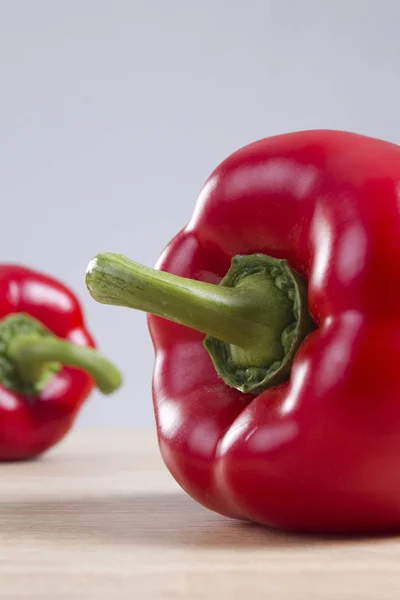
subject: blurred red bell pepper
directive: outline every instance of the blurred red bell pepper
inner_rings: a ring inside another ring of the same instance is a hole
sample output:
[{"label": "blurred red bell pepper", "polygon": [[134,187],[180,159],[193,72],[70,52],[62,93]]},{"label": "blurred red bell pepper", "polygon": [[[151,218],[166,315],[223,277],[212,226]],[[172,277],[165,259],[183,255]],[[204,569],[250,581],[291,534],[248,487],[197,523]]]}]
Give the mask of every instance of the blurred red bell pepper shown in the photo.
[{"label": "blurred red bell pepper", "polygon": [[99,302],[131,307],[150,312],[149,325],[156,352],[153,391],[160,449],[165,462],[178,483],[201,504],[224,515],[293,530],[336,532],[367,532],[400,529],[400,147],[392,143],[341,131],[304,131],[261,140],[236,151],[212,173],[201,192],[192,220],[166,248],[155,271],[118,255],[101,254],[91,261],[87,271],[87,286]]},{"label": "blurred red bell pepper", "polygon": [[26,459],[39,455],[61,440],[71,427],[80,408],[92,390],[95,382],[101,392],[108,394],[117,389],[121,382],[121,376],[116,367],[96,352],[94,341],[85,326],[80,305],[75,295],[60,282],[46,275],[22,266],[1,264],[0,270],[0,460]]}]

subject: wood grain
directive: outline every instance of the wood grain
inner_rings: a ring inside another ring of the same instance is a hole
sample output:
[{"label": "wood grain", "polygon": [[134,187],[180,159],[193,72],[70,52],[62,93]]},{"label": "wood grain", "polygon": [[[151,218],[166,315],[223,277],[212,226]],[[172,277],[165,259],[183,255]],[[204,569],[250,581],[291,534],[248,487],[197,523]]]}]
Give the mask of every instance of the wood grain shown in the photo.
[{"label": "wood grain", "polygon": [[350,539],[328,539],[289,535],[224,519],[198,506],[179,489],[164,467],[159,456],[154,432],[116,431],[77,431],[52,452],[40,460],[28,463],[0,465],[0,600],[19,598],[35,600],[61,599],[76,600],[91,598],[102,599],[173,600],[177,599],[258,600],[270,599],[310,600],[382,600],[400,598],[400,538]]}]

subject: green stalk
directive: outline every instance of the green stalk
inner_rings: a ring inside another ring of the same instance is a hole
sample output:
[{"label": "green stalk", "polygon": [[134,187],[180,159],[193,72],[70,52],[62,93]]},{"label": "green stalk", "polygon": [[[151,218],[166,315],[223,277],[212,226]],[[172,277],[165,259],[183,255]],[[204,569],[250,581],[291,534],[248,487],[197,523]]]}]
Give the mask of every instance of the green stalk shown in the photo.
[{"label": "green stalk", "polygon": [[21,334],[16,335],[10,342],[7,351],[8,357],[14,365],[19,377],[24,383],[33,385],[37,382],[48,380],[57,368],[58,364],[79,368],[92,376],[99,390],[104,394],[110,394],[120,386],[122,381],[120,372],[111,362],[102,356],[94,349],[77,345],[50,335],[41,337],[35,334]]},{"label": "green stalk", "polygon": [[[289,355],[290,366],[293,359],[293,346],[297,350],[299,343],[313,327],[307,304],[307,288],[299,275],[291,270],[285,261],[262,255],[240,256],[233,259],[231,269],[219,286],[185,278],[143,266],[120,255],[105,253],[98,255],[89,263],[86,274],[86,284],[93,298],[102,303],[128,307],[150,313],[195,329],[206,334],[205,345],[218,371],[227,384],[242,390],[257,393],[272,381],[277,381],[276,373]],[[289,372],[285,365],[285,376]]]}]

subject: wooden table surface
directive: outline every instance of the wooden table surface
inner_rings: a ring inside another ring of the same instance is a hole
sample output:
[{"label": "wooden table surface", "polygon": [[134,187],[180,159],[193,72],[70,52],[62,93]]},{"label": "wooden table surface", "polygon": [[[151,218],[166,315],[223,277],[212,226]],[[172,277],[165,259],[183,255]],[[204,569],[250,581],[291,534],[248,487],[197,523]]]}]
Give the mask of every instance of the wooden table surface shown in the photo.
[{"label": "wooden table surface", "polygon": [[159,456],[154,432],[117,431],[107,432],[78,430],[41,460],[28,463],[0,465],[0,600],[19,598],[35,600],[62,599],[203,600],[319,599],[385,600],[400,598],[400,538],[356,539],[327,539],[290,535],[225,519],[200,507],[180,490],[164,467]]}]

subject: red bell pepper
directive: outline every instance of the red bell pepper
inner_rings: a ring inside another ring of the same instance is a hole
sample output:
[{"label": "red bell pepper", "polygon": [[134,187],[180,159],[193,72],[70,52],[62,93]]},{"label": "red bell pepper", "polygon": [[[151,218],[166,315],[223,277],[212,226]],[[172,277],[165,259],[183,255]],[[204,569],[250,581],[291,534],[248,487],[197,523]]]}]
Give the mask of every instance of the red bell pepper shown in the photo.
[{"label": "red bell pepper", "polygon": [[197,502],[224,515],[291,530],[338,532],[367,532],[400,529],[400,146],[349,132],[307,131],[272,137],[246,146],[227,158],[211,175],[202,190],[191,221],[167,247],[154,271],[118,255],[100,254],[88,264],[87,284],[92,296],[101,302],[131,307],[150,312],[149,325],[156,353],[153,394],[161,453],[174,478]]},{"label": "red bell pepper", "polygon": [[22,266],[1,264],[0,270],[0,460],[16,460],[32,458],[44,452],[61,440],[70,429],[81,406],[92,390],[95,382],[102,393],[109,394],[118,388],[122,378],[116,367],[96,352],[93,339],[85,327],[81,308],[75,295],[60,282],[46,275]]}]

